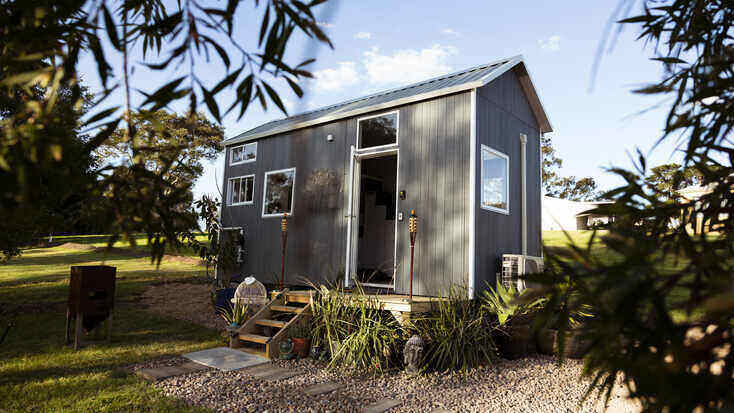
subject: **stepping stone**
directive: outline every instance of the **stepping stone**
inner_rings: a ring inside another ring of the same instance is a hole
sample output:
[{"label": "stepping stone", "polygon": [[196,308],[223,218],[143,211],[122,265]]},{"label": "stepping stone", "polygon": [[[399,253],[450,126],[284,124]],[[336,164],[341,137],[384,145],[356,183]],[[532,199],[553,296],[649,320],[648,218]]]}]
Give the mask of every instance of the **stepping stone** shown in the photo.
[{"label": "stepping stone", "polygon": [[282,374],[282,373],[290,371],[286,369],[271,365],[267,365],[269,366],[263,368],[249,369],[246,372],[257,378],[264,378],[278,374]]},{"label": "stepping stone", "polygon": [[430,413],[453,413],[452,411],[445,409],[441,408],[432,409]]},{"label": "stepping stone", "polygon": [[386,411],[403,403],[399,400],[391,399],[381,399],[375,403],[368,406],[363,409],[364,413],[381,413]]},{"label": "stepping stone", "polygon": [[333,391],[339,389],[343,387],[340,383],[328,382],[326,383],[322,383],[311,386],[303,390],[306,395],[313,396]]},{"label": "stepping stone", "polygon": [[190,373],[205,370],[209,368],[211,368],[207,366],[199,363],[193,362],[186,362],[176,367],[182,370],[186,373]]},{"label": "stepping stone", "polygon": [[180,375],[185,373],[185,371],[179,367],[169,366],[162,367],[142,369],[137,371],[136,374],[142,377],[147,380],[152,381],[157,381],[169,377]]},{"label": "stepping stone", "polygon": [[227,347],[219,347],[186,354],[182,356],[197,363],[224,371],[231,371],[270,362],[267,358],[262,357]]},{"label": "stepping stone", "polygon": [[281,380],[289,378],[303,374],[303,372],[302,371],[292,370],[286,370],[284,371],[278,372],[274,374],[263,376],[262,378],[269,381],[274,381]]}]

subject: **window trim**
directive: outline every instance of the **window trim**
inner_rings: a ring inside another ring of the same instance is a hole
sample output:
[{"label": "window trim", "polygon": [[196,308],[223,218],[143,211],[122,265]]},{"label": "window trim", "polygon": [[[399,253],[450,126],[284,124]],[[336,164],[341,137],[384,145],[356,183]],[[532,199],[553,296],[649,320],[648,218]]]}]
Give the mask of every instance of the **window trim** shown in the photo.
[{"label": "window trim", "polygon": [[[227,206],[235,206],[250,205],[254,205],[255,187],[255,174],[250,174],[248,175],[244,175],[240,176],[232,177],[228,179],[228,189],[227,187],[228,195],[228,199],[230,202],[228,202]],[[248,202],[247,201],[243,202],[231,203],[231,198],[232,192],[233,187],[231,182],[236,179],[244,179],[247,178],[252,178],[252,200]]]},{"label": "window trim", "polygon": [[[481,143],[480,148],[480,172],[479,179],[480,177],[479,190],[479,205],[481,209],[487,210],[506,215],[510,215],[510,159],[508,155],[489,146]],[[493,154],[506,160],[506,180],[505,184],[506,188],[506,209],[483,205],[483,185],[482,181],[483,177],[483,160],[481,156],[485,150]]]},{"label": "window trim", "polygon": [[[362,117],[357,119],[356,138],[356,145],[357,150],[366,150],[381,149],[395,147],[399,146],[399,140],[400,110],[391,110],[393,111],[383,112],[378,114]],[[369,147],[365,148],[361,146],[360,135],[360,121],[366,120],[383,116],[392,114],[396,114],[396,139],[395,143]]]},{"label": "window trim", "polygon": [[296,172],[296,167],[293,167],[276,170],[266,171],[264,175],[263,186],[262,218],[282,217],[284,213],[266,214],[265,211],[266,206],[267,184],[267,179],[269,175],[279,173],[288,172],[293,171],[293,184],[291,192],[291,206],[290,211],[285,213],[288,217],[294,216],[293,215],[295,204]]},{"label": "window trim", "polygon": [[[256,162],[257,158],[257,142],[248,142],[238,145],[234,146],[230,148],[230,161],[229,165],[231,166],[243,164],[247,163]],[[248,146],[249,145],[255,145],[255,158],[242,160],[243,161],[233,162],[233,152],[235,149]]]}]

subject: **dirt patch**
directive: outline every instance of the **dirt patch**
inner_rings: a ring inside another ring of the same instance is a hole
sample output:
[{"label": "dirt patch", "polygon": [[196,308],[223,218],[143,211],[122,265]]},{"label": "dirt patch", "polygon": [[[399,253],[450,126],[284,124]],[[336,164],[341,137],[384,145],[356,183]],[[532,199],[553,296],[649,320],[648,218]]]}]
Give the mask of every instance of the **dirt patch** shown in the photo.
[{"label": "dirt patch", "polygon": [[[81,251],[93,251],[97,248],[91,245],[75,243],[71,242],[66,242],[68,243],[58,244],[58,247],[65,249],[69,249]],[[50,245],[53,246],[55,245]]]},{"label": "dirt patch", "polygon": [[205,266],[205,262],[198,257],[182,256],[165,254],[162,259],[163,261],[188,264],[192,265]]},{"label": "dirt patch", "polygon": [[141,303],[146,306],[148,311],[164,316],[187,321],[213,329],[223,330],[226,323],[221,317],[215,314],[213,306],[211,302],[209,285],[185,283],[169,283],[152,286],[145,291],[141,297]]}]

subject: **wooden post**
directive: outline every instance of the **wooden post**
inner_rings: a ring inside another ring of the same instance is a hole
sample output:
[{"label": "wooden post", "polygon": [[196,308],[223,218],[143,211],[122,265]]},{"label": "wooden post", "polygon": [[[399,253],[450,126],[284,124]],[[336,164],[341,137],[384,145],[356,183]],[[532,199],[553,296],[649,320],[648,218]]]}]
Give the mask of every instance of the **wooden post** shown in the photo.
[{"label": "wooden post", "polygon": [[410,299],[413,300],[413,279],[414,257],[414,249],[417,232],[418,217],[415,213],[415,210],[411,210],[411,215],[409,219],[410,246]]},{"label": "wooden post", "polygon": [[80,338],[82,331],[82,320],[83,316],[81,312],[78,312],[76,315],[75,335],[74,342],[74,350],[78,350],[81,339]]}]

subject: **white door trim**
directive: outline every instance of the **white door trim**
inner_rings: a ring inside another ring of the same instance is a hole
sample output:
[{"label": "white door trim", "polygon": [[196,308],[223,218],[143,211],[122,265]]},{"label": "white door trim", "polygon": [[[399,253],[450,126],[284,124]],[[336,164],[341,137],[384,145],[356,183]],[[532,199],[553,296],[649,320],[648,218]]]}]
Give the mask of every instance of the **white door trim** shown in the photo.
[{"label": "white door trim", "polygon": [[350,152],[350,162],[348,206],[347,219],[347,234],[345,268],[345,277],[344,281],[345,287],[350,287],[356,280],[352,280],[352,273],[356,270],[357,260],[359,218],[360,190],[361,160],[392,155],[397,155],[396,166],[396,202],[395,233],[393,269],[393,284],[383,284],[361,283],[365,286],[388,288],[395,288],[397,268],[398,223],[397,216],[399,209],[399,151],[397,145],[387,147],[358,149],[352,144]]}]

